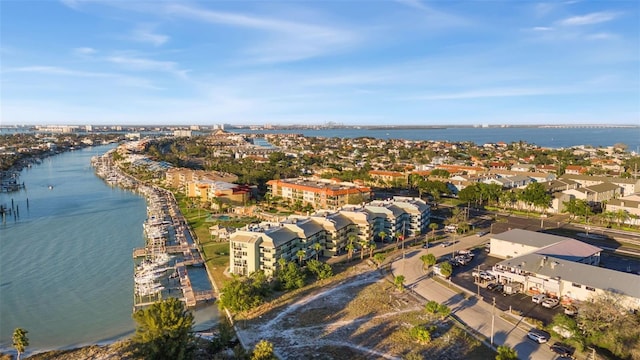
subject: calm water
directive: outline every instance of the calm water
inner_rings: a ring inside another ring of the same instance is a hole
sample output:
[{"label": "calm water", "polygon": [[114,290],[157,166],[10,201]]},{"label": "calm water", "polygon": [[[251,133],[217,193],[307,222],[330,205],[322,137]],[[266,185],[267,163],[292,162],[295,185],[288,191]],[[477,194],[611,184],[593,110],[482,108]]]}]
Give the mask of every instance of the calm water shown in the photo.
[{"label": "calm water", "polygon": [[[20,217],[8,216],[0,225],[0,350],[11,348],[11,336],[14,328],[21,327],[29,331],[30,351],[75,347],[79,345],[106,342],[131,334],[135,326],[131,316],[132,311],[133,271],[132,249],[144,245],[142,225],[146,217],[146,204],[144,199],[136,194],[110,187],[95,175],[90,163],[91,156],[105,152],[111,147],[98,147],[67,153],[46,159],[42,163],[22,172],[20,181],[25,183],[26,191],[0,195],[0,204],[11,207],[12,199]],[[210,326],[218,319],[215,305],[195,313],[200,326]]]},{"label": "calm water", "polygon": [[383,129],[379,130],[363,129],[275,130],[264,130],[232,129],[228,131],[247,133],[297,133],[310,136],[348,138],[363,137],[369,137],[385,139],[402,139],[422,141],[431,140],[443,140],[455,142],[470,141],[480,145],[487,143],[505,142],[509,143],[522,141],[544,147],[563,148],[580,145],[590,145],[594,147],[604,147],[613,145],[617,143],[625,143],[630,151],[637,151],[640,147],[640,127],[626,128],[525,128],[518,127],[498,128],[485,128],[457,127],[455,128],[429,129]]}]

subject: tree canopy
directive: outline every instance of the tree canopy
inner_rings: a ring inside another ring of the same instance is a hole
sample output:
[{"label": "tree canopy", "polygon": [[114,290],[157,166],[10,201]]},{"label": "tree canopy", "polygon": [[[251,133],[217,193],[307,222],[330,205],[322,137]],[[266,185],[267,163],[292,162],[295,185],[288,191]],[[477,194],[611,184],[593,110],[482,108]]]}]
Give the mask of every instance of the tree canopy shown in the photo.
[{"label": "tree canopy", "polygon": [[16,350],[18,354],[17,359],[19,360],[21,355],[29,344],[29,340],[27,336],[28,331],[21,328],[16,328],[13,333],[12,339],[13,343],[13,346]]},{"label": "tree canopy", "polygon": [[135,346],[135,352],[147,359],[153,360],[170,359],[190,359],[194,350],[193,343],[194,339],[191,330],[194,323],[193,313],[185,309],[183,302],[175,298],[169,299],[157,302],[146,308],[137,311],[132,315],[137,324],[136,332],[132,340]]}]

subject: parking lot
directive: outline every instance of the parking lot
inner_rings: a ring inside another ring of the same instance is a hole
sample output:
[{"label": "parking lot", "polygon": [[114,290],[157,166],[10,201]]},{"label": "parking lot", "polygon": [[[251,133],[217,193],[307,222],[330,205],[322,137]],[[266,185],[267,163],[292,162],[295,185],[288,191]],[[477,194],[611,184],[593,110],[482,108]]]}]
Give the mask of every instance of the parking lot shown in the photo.
[{"label": "parking lot", "polygon": [[467,265],[454,267],[454,271],[451,279],[453,283],[474,293],[479,294],[483,301],[491,304],[495,298],[496,307],[501,310],[509,310],[510,307],[514,310],[520,311],[522,316],[537,319],[543,322],[545,325],[550,323],[555,315],[563,312],[563,308],[560,306],[550,309],[545,308],[539,304],[532,302],[532,297],[522,293],[504,296],[501,292],[496,291],[492,291],[486,288],[490,281],[480,281],[480,284],[475,282],[471,273],[478,270],[482,271],[491,269],[500,259],[488,256],[486,252],[481,249],[473,249],[474,257]]}]

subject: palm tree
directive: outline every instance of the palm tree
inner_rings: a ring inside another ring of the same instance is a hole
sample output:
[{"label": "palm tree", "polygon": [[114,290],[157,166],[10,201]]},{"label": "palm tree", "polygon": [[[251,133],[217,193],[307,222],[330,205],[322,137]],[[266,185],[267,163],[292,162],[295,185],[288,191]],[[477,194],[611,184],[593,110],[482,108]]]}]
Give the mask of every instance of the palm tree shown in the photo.
[{"label": "palm tree", "polygon": [[13,341],[13,345],[16,350],[18,354],[17,359],[20,360],[21,353],[23,353],[28,345],[29,345],[29,341],[26,334],[29,332],[21,328],[16,328],[14,331],[12,339]]},{"label": "palm tree", "polygon": [[369,249],[370,253],[370,258],[374,257],[373,256],[374,251],[376,248],[376,243],[373,241],[369,241],[368,244]]},{"label": "palm tree", "polygon": [[383,243],[384,243],[384,239],[386,238],[387,234],[385,231],[380,231],[378,234],[378,235]]},{"label": "palm tree", "polygon": [[261,341],[257,343],[253,351],[251,356],[251,360],[270,360],[277,359],[274,353],[273,344],[265,340],[261,340]]},{"label": "palm tree", "polygon": [[420,259],[423,263],[423,270],[426,265],[427,268],[435,264],[437,260],[435,256],[436,255],[431,254],[421,255]]},{"label": "palm tree", "polygon": [[296,252],[296,256],[297,256],[299,260],[299,264],[302,265],[302,261],[304,260],[306,253],[307,252],[303,249],[301,249]]},{"label": "palm tree", "polygon": [[[435,242],[435,230],[437,230],[439,226],[437,223],[430,223],[429,226],[432,232],[432,237]],[[428,250],[428,237],[425,237],[426,241],[427,248]]]},{"label": "palm tree", "polygon": [[321,244],[317,242],[318,243],[314,243],[313,247],[316,253],[316,260],[319,260],[319,255],[321,248],[322,250],[322,246]]},{"label": "palm tree", "polygon": [[355,250],[355,246],[354,244],[357,239],[357,236],[353,234],[352,234],[348,236],[348,242],[345,248],[347,251],[347,258],[350,259],[351,259],[353,255],[353,251]]},{"label": "palm tree", "polygon": [[398,289],[398,290],[403,291],[404,287],[405,278],[403,275],[399,275],[394,278],[394,283]]},{"label": "palm tree", "polygon": [[404,241],[404,240],[403,236],[401,232],[397,231],[395,234],[397,248],[398,246],[398,245],[400,241]]},{"label": "palm tree", "polygon": [[365,249],[368,247],[369,243],[367,240],[362,239],[359,243],[361,248],[361,260],[363,260],[364,256]]},{"label": "palm tree", "polygon": [[373,258],[377,265],[379,267],[385,259],[385,255],[382,253],[376,253],[373,257]]},{"label": "palm tree", "polygon": [[497,360],[517,360],[518,358],[517,351],[505,345],[499,345],[497,349],[497,354],[495,358]]}]

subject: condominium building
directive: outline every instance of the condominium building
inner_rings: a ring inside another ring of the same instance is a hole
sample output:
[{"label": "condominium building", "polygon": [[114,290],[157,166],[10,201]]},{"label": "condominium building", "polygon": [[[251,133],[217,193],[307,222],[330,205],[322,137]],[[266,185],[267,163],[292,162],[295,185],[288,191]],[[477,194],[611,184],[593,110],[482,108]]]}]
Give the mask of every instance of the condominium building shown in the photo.
[{"label": "condominium building", "polygon": [[371,188],[354,183],[348,182],[344,182],[334,179],[306,178],[291,178],[293,179],[270,180],[267,184],[269,188],[269,192],[273,197],[277,196],[292,202],[299,202],[303,204],[309,204],[316,209],[337,209],[348,204],[355,204],[365,202],[371,200]]},{"label": "condominium building", "polygon": [[302,260],[319,256],[330,256],[345,253],[347,245],[351,242],[355,245],[371,243],[383,230],[389,237],[403,232],[408,235],[417,235],[420,228],[423,235],[427,230],[430,208],[424,201],[410,198],[399,198],[395,200],[389,200],[361,206],[347,206],[335,211],[324,210],[309,216],[291,216],[281,222],[266,222],[250,225],[230,235],[230,273],[246,275],[262,269],[267,275],[272,275],[277,268],[279,259],[290,261],[299,260],[299,255],[304,254]]}]

